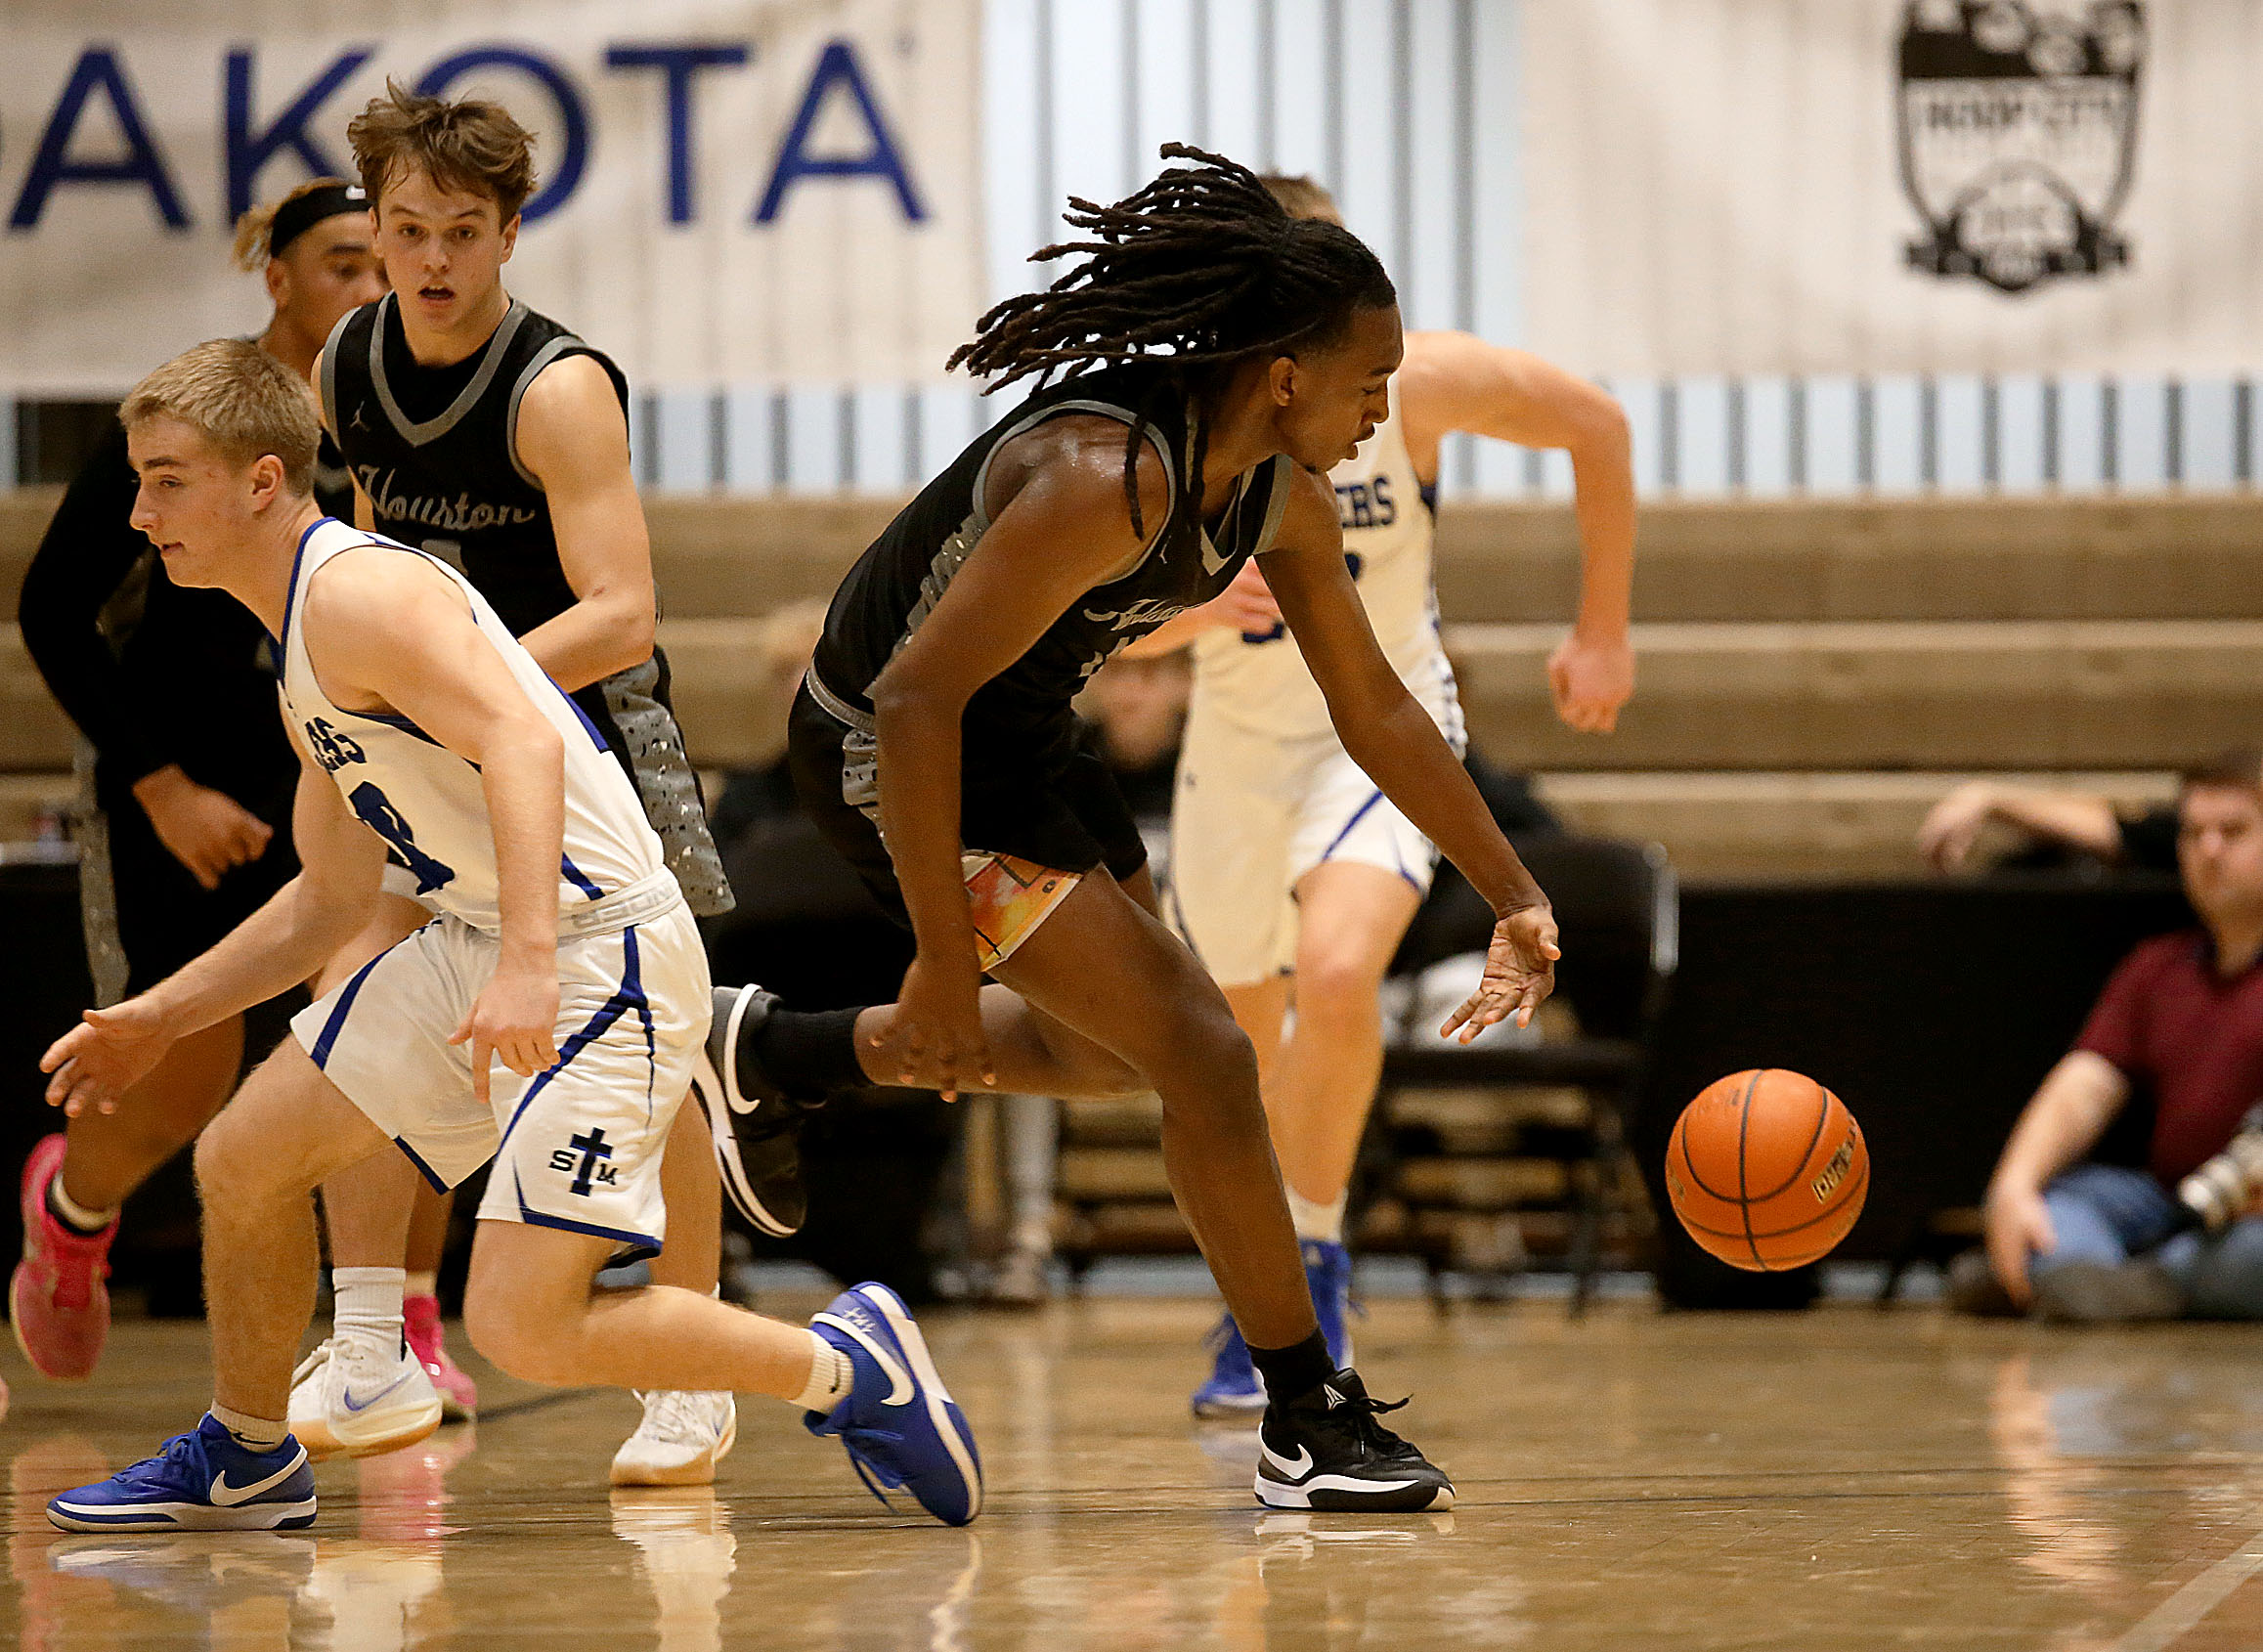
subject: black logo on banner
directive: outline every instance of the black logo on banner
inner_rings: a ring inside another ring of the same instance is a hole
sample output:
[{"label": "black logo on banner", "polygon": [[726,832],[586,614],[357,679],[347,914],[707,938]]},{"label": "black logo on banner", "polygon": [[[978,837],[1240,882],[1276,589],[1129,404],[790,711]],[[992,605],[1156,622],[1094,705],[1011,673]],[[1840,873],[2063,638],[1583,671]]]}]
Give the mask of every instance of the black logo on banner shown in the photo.
[{"label": "black logo on banner", "polygon": [[1907,246],[1911,265],[1944,278],[1971,277],[2014,294],[2058,277],[2100,276],[2129,263],[2131,246],[2113,226],[2132,183],[2141,70],[2147,47],[2143,5],[2137,0],[1909,0],[1899,46],[1898,127],[1902,180],[1928,233]]}]

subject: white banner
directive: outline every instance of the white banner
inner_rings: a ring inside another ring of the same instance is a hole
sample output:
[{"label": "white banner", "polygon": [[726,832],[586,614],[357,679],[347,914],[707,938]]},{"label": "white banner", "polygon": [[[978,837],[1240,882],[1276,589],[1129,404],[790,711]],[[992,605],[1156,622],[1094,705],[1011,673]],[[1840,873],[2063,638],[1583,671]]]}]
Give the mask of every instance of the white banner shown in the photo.
[{"label": "white banner", "polygon": [[263,325],[263,290],[228,260],[236,214],[323,171],[352,177],[345,124],[391,76],[420,90],[495,96],[536,133],[541,176],[506,284],[617,358],[638,384],[938,378],[950,348],[970,335],[982,296],[978,178],[979,0],[233,0],[226,6],[184,0],[8,0],[0,88],[0,394],[113,395],[187,342]]},{"label": "white banner", "polygon": [[1532,0],[1525,6],[1528,343],[1544,355],[1600,373],[2055,372],[2221,374],[2263,370],[2263,25],[2252,0]]}]

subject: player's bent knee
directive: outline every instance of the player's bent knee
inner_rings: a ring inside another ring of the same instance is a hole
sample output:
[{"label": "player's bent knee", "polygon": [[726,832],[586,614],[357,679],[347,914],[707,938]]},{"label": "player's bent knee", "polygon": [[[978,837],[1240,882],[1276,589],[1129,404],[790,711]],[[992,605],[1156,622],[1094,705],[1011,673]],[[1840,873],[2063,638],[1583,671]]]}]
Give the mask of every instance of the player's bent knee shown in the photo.
[{"label": "player's bent knee", "polygon": [[1160,1047],[1168,1053],[1164,1064],[1197,1075],[1206,1092],[1257,1095],[1258,1064],[1254,1044],[1225,1009],[1222,999],[1214,1011],[1209,1006],[1190,1007],[1166,1019]]},{"label": "player's bent knee", "polygon": [[1318,1007],[1331,1013],[1363,1009],[1372,1016],[1387,960],[1382,961],[1349,950],[1329,951],[1313,960],[1300,960],[1294,990],[1299,1006],[1309,1013]]},{"label": "player's bent knee", "polygon": [[465,1334],[484,1357],[513,1376],[557,1387],[584,1381],[582,1346],[589,1309],[590,1280],[605,1257],[606,1244],[574,1235],[516,1223],[482,1220],[463,1295]]},{"label": "player's bent knee", "polygon": [[579,1380],[572,1357],[578,1319],[569,1325],[522,1300],[514,1300],[506,1287],[498,1282],[467,1282],[463,1318],[466,1336],[480,1355],[505,1373],[522,1380],[552,1386],[568,1386]]},{"label": "player's bent knee", "polygon": [[281,1196],[311,1193],[318,1179],[294,1175],[292,1160],[263,1150],[261,1132],[255,1121],[224,1109],[196,1140],[192,1163],[200,1199],[208,1211],[259,1206]]}]

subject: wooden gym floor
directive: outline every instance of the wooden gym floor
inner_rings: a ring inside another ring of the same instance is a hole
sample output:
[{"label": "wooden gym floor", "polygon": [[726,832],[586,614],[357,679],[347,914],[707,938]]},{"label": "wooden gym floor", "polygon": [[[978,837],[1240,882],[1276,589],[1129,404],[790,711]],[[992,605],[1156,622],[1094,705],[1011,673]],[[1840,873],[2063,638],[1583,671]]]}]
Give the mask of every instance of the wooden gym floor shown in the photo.
[{"label": "wooden gym floor", "polygon": [[886,1513],[857,1486],[836,1445],[810,1440],[782,1407],[742,1400],[739,1443],[714,1490],[607,1494],[604,1465],[635,1414],[623,1395],[534,1391],[487,1374],[487,1416],[406,1454],[320,1469],[322,1518],[297,1536],[61,1537],[43,1521],[44,1498],[130,1460],[196,1416],[206,1393],[201,1326],[121,1322],[100,1379],[72,1388],[39,1383],[7,1349],[14,1410],[0,1429],[10,1498],[4,1644],[52,1652],[175,1647],[388,1652],[413,1646],[830,1649],[1300,1648],[1675,1649],[2015,1648],[2053,1652],[2199,1652],[2263,1645],[2263,1331],[2227,1326],[2087,1331],[1952,1322],[1934,1309],[1831,1307],[1798,1317],[1665,1317],[1638,1303],[1609,1303],[1575,1327],[1554,1304],[1461,1309],[1443,1322],[1415,1301],[1380,1302],[1361,1328],[1363,1369],[1377,1394],[1416,1396],[1399,1420],[1456,1474],[1462,1500],[1451,1515],[1374,1517],[1265,1515],[1251,1500],[1249,1434],[1192,1427],[1182,1408],[1211,1311],[1193,1300],[1103,1299],[1029,1316],[928,1315],[939,1362],[979,1431],[989,1474],[989,1509],[970,1532]]}]

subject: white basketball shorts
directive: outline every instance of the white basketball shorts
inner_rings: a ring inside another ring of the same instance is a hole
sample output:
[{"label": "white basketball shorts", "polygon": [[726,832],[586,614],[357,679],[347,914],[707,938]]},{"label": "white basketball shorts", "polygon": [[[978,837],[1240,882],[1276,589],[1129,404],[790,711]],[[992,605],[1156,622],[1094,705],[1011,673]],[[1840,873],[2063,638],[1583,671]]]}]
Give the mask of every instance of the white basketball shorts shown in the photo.
[{"label": "white basketball shorts", "polygon": [[710,973],[694,920],[678,899],[651,918],[618,931],[559,940],[558,1063],[529,1080],[494,1064],[488,1107],[474,1097],[467,1047],[448,1042],[494,971],[499,939],[450,916],[434,919],[294,1018],[291,1030],[319,1068],[402,1150],[437,1189],[452,1188],[492,1157],[496,1162],[477,1215],[611,1239],[643,1254],[657,1254],[666,1236],[659,1169],[670,1124],[690,1084],[710,1018]]},{"label": "white basketball shorts", "polygon": [[1325,862],[1357,862],[1401,876],[1419,895],[1428,893],[1439,851],[1350,759],[1332,732],[1289,738],[1257,734],[1205,710],[1198,695],[1188,719],[1174,792],[1167,916],[1216,980],[1230,986],[1252,984],[1293,970],[1297,937],[1296,886],[1307,873]]}]

